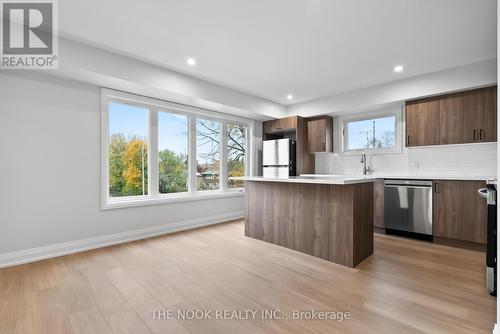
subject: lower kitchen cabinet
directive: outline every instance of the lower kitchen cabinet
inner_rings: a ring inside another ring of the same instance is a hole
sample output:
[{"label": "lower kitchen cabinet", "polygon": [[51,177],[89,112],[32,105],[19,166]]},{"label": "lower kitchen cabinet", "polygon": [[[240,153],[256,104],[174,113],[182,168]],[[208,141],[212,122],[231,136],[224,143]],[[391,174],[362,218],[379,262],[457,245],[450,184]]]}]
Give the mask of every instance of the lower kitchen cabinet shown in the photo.
[{"label": "lower kitchen cabinet", "polygon": [[477,190],[486,187],[486,183],[483,181],[467,181],[463,183],[463,219],[462,224],[459,225],[458,234],[458,239],[468,241],[484,244],[486,243],[486,232],[487,210],[487,206],[486,199],[479,196]]},{"label": "lower kitchen cabinet", "polygon": [[449,241],[450,244],[454,241],[482,245],[486,244],[486,221],[487,205],[485,199],[479,196],[477,190],[487,185],[484,181],[444,181],[436,180],[434,183],[433,206],[433,235],[436,241]]}]

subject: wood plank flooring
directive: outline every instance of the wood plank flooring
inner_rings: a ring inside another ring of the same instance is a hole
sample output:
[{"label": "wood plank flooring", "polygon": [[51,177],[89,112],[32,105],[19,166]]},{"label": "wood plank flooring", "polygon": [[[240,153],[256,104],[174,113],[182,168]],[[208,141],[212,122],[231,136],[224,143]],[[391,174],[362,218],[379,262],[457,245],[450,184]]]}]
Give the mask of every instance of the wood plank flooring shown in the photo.
[{"label": "wood plank flooring", "polygon": [[[353,269],[243,236],[244,222],[238,221],[66,256],[0,270],[0,333],[285,333],[491,333],[495,318],[495,298],[489,296],[484,286],[484,253],[376,234],[374,254]],[[351,320],[261,320],[261,310],[277,310],[284,316],[296,309],[306,310],[350,312]],[[152,310],[184,310],[211,309],[212,320],[159,320],[153,318]],[[258,310],[256,320],[214,320],[216,310]]]}]

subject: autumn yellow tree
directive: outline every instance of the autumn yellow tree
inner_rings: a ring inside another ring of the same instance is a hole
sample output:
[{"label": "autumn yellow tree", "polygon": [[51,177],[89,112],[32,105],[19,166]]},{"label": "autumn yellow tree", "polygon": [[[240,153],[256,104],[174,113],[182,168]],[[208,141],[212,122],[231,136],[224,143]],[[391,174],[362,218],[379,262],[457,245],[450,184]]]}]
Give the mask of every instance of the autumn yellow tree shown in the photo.
[{"label": "autumn yellow tree", "polygon": [[131,195],[140,195],[147,194],[147,190],[148,186],[147,181],[147,173],[148,169],[147,162],[147,153],[148,149],[146,140],[138,138],[132,138],[127,144],[126,151],[124,157],[124,164],[126,168],[123,173],[125,181],[124,193]]}]

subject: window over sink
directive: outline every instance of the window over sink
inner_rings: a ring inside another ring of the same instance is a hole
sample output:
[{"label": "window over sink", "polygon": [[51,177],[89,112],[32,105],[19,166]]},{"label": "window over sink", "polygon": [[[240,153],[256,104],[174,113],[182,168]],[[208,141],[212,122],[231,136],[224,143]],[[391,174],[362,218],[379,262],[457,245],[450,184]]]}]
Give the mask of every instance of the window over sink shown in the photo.
[{"label": "window over sink", "polygon": [[372,153],[393,153],[402,151],[400,142],[401,136],[401,128],[400,124],[401,116],[401,107],[396,108],[373,111],[360,114],[353,116],[341,117],[342,151],[345,154],[360,154],[361,152]]}]

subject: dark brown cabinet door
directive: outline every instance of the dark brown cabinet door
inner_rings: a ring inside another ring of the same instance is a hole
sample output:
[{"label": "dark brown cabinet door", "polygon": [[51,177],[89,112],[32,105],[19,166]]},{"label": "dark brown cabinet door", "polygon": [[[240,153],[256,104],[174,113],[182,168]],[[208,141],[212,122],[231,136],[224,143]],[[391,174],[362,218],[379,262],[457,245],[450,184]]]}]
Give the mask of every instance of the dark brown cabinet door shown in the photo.
[{"label": "dark brown cabinet door", "polygon": [[439,132],[439,101],[434,99],[430,99],[428,100],[407,102],[406,107],[406,146],[410,147],[415,146],[436,145],[440,143]]},{"label": "dark brown cabinet door", "polygon": [[463,127],[464,143],[470,143],[478,141],[479,135],[477,120],[478,119],[477,115],[478,95],[477,89],[472,91],[468,91],[463,94],[464,98],[464,122]]},{"label": "dark brown cabinet door", "polygon": [[486,200],[478,195],[477,190],[481,188],[486,187],[486,183],[483,181],[464,181],[462,187],[462,215],[463,219],[458,228],[458,239],[460,240],[486,244],[486,223],[487,207]]},{"label": "dark brown cabinet door", "polygon": [[444,97],[439,100],[439,144],[457,144],[465,142],[464,135],[464,116],[465,118],[464,109],[464,94],[452,94]]},{"label": "dark brown cabinet door", "polygon": [[478,136],[478,140],[482,142],[488,142],[497,141],[497,86],[493,87],[490,87],[478,90],[477,93],[477,107],[476,122],[479,133]]},{"label": "dark brown cabinet door", "polygon": [[278,119],[263,122],[263,128],[264,134],[269,133],[276,133],[294,130],[297,128],[297,117],[295,116],[291,116],[293,117],[289,117]]},{"label": "dark brown cabinet door", "polygon": [[497,87],[495,86],[458,93],[448,94],[437,97],[415,101],[406,102],[406,147],[417,146],[482,142],[488,142],[497,141]]},{"label": "dark brown cabinet door", "polygon": [[458,239],[458,225],[461,224],[462,217],[461,213],[462,197],[462,182],[452,181],[434,181],[433,208],[433,236],[454,239]]},{"label": "dark brown cabinet door", "polygon": [[434,181],[433,212],[433,235],[437,237],[445,238],[482,244],[486,243],[486,216],[487,210],[486,201],[478,195],[477,190],[485,186],[485,181]]},{"label": "dark brown cabinet door", "polygon": [[308,119],[307,123],[308,133],[308,152],[312,153],[317,152],[333,152],[333,119],[328,116],[323,116],[325,117],[320,117]]},{"label": "dark brown cabinet door", "polygon": [[497,90],[496,86],[474,90],[464,93],[464,105],[465,119],[464,126],[465,142],[469,143],[476,142],[488,142],[497,141]]}]

